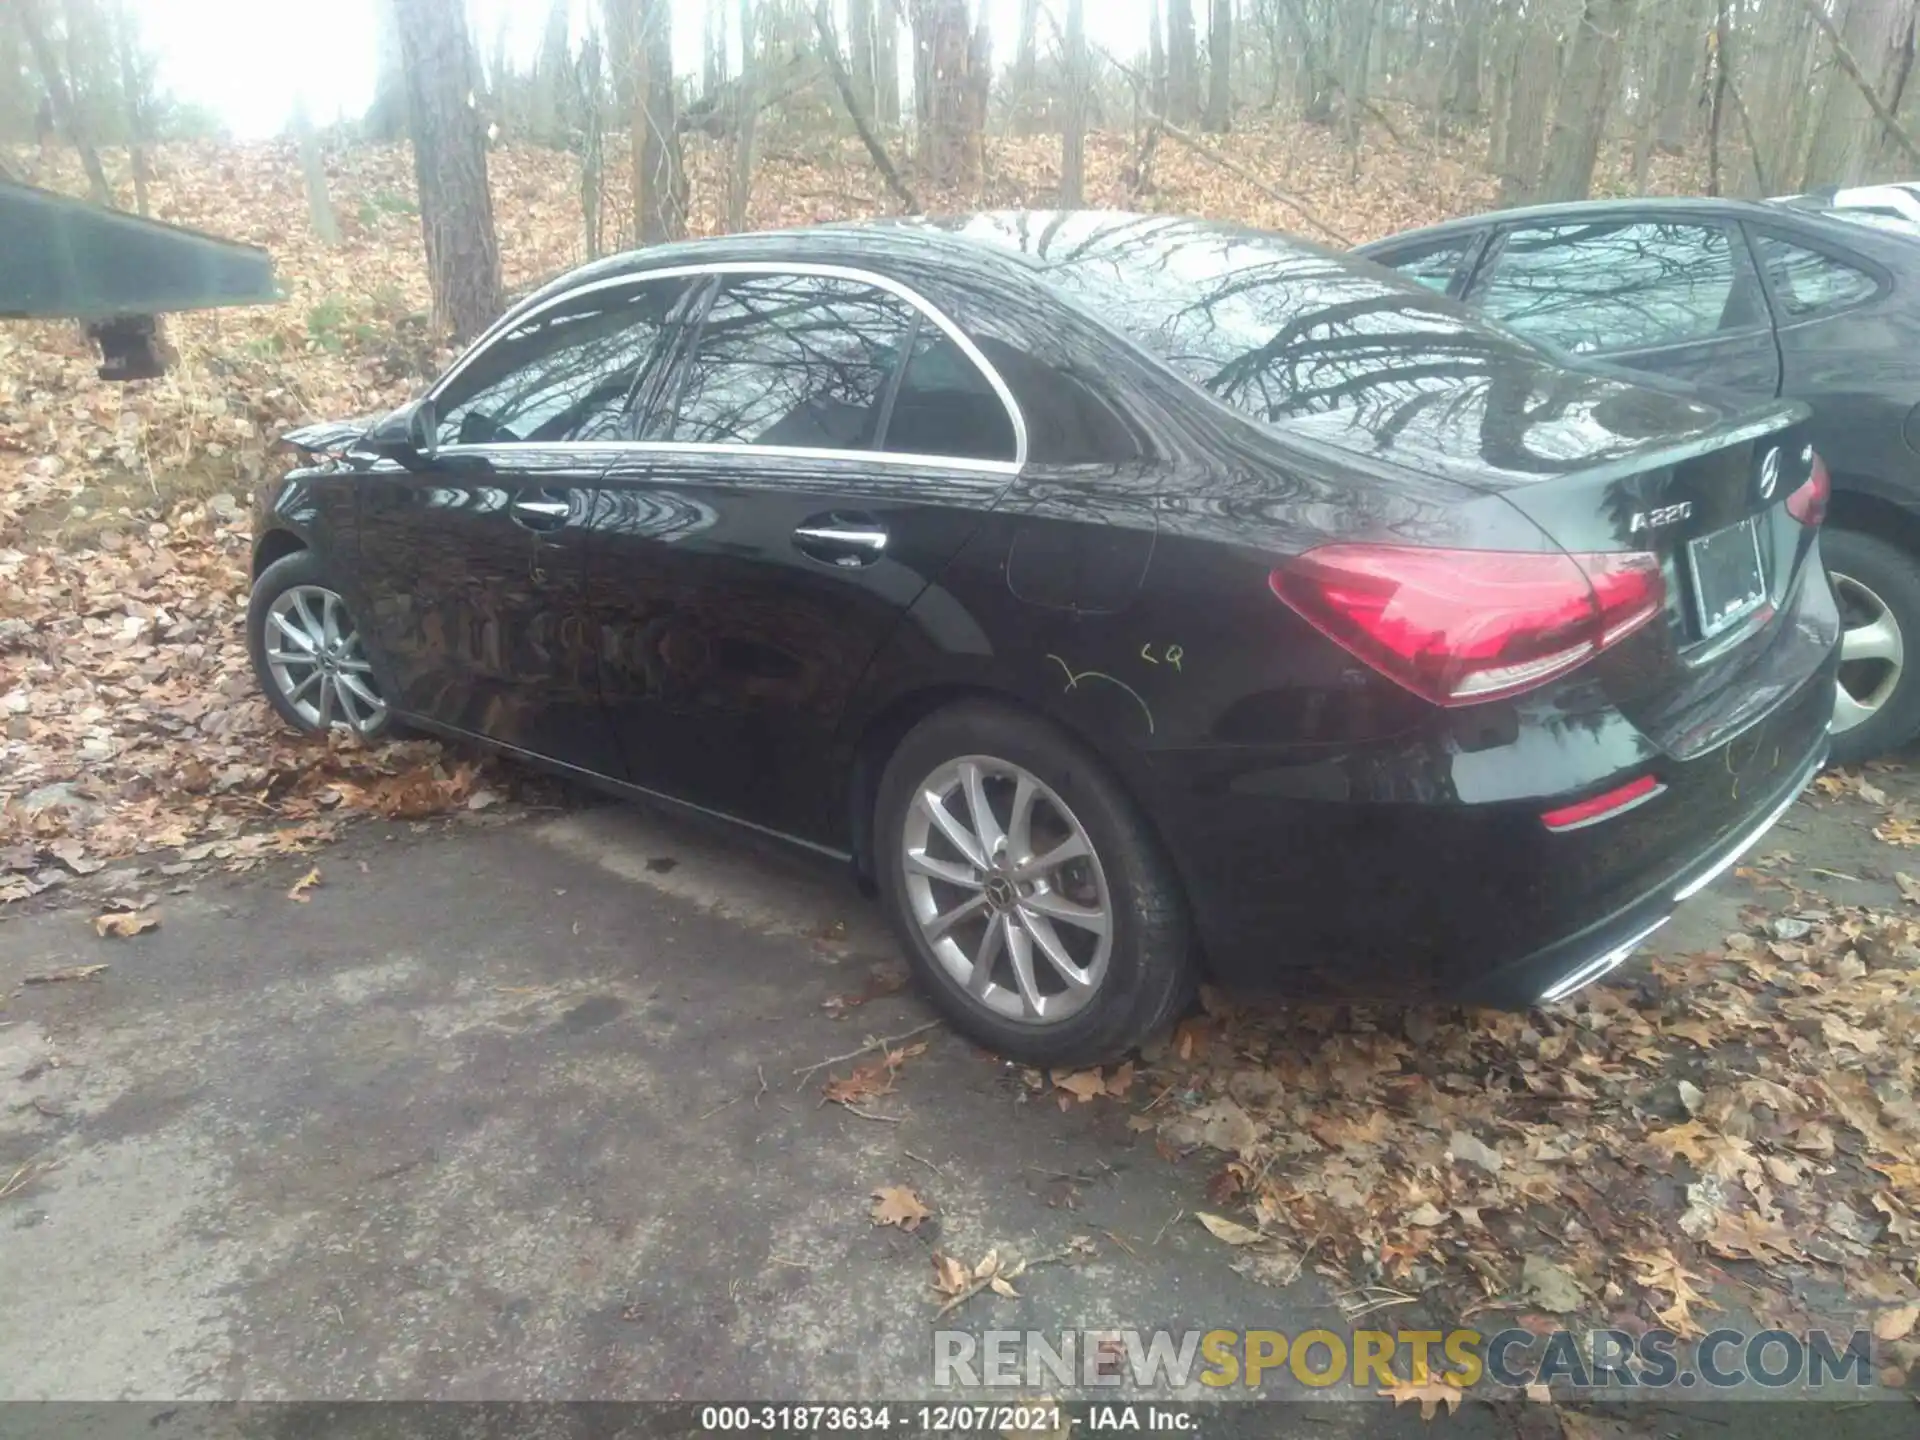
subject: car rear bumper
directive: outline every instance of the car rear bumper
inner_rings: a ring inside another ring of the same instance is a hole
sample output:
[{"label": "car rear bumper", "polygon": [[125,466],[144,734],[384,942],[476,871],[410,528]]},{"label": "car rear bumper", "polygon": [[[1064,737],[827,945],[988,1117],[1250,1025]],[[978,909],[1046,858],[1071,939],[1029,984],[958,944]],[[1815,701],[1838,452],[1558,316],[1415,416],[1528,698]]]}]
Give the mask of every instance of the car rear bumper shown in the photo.
[{"label": "car rear bumper", "polygon": [[[1160,757],[1153,808],[1186,887],[1209,970],[1224,985],[1301,1000],[1353,999],[1524,1007],[1598,978],[1621,962],[1683,902],[1759,840],[1816,774],[1826,758],[1838,656],[1836,625],[1809,626],[1800,655],[1754,672],[1775,690],[1775,704],[1717,746],[1683,760],[1662,752],[1608,707],[1539,710],[1503,736],[1448,721],[1428,735],[1306,763],[1219,750]],[[1549,831],[1542,814],[1649,774],[1663,787],[1649,802],[1568,831]]]},{"label": "car rear bumper", "polygon": [[1824,736],[1816,751],[1788,784],[1766,800],[1762,817],[1648,893],[1645,897],[1606,919],[1496,971],[1469,985],[1459,998],[1465,1004],[1501,1009],[1522,1009],[1538,1003],[1560,1000],[1616,969],[1670,920],[1678,905],[1699,892],[1751,850],[1785,814],[1825,765],[1829,746]]}]

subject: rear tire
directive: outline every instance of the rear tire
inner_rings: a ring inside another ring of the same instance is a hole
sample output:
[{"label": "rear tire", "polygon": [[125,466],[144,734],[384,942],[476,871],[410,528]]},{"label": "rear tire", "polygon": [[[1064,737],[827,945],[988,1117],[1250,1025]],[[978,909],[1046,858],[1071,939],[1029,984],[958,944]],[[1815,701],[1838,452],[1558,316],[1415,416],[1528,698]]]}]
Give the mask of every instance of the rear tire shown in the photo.
[{"label": "rear tire", "polygon": [[1920,731],[1920,664],[1906,664],[1905,648],[1920,645],[1920,559],[1878,538],[1842,528],[1824,531],[1820,545],[1843,621],[1842,658],[1832,741],[1833,759],[1854,765],[1902,745]]},{"label": "rear tire", "polygon": [[934,714],[904,736],[883,772],[876,802],[874,867],[888,917],[916,975],[938,1009],[958,1031],[999,1054],[1039,1066],[1081,1066],[1117,1059],[1177,1016],[1192,997],[1196,970],[1184,897],[1157,840],[1121,787],[1085,749],[1040,718],[988,702],[965,702]]}]

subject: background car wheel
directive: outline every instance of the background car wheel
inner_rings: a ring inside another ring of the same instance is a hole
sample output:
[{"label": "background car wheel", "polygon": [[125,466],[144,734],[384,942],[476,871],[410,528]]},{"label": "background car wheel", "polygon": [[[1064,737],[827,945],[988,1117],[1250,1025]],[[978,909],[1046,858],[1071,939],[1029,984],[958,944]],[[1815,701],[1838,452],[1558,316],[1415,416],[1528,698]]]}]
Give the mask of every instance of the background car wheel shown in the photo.
[{"label": "background car wheel", "polygon": [[1085,1065],[1116,1058],[1173,1019],[1191,996],[1195,973],[1183,896],[1157,841],[1119,786],[1084,749],[1042,720],[989,703],[967,703],[939,712],[908,733],[891,758],[878,788],[875,865],[890,920],[925,989],[955,1028],[1007,1057],[1047,1066]]},{"label": "background car wheel", "polygon": [[1904,662],[1907,645],[1920,643],[1920,564],[1912,555],[1879,539],[1852,531],[1835,529],[1822,534],[1821,545],[1843,624],[1842,659],[1833,725],[1833,758],[1853,764],[1883,753],[1911,739],[1920,728],[1920,686],[1915,683],[1917,668]]},{"label": "background car wheel", "polygon": [[284,557],[267,568],[253,586],[248,615],[249,650],[257,678],[276,711],[294,727],[310,734],[340,726],[369,739],[387,729],[390,714],[375,680],[357,626],[342,597],[331,587],[316,556],[304,551]]}]

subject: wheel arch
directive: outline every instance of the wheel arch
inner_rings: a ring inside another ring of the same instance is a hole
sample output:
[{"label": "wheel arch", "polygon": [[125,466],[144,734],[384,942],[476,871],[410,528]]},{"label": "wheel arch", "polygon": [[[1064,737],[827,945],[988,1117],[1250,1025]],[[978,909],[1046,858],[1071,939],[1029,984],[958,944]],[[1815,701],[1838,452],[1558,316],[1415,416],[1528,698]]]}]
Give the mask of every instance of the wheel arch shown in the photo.
[{"label": "wheel arch", "polygon": [[1847,484],[1848,477],[1836,475],[1826,523],[1827,527],[1854,531],[1887,541],[1914,556],[1920,557],[1920,515],[1904,505],[1856,484]]},{"label": "wheel arch", "polygon": [[250,579],[256,582],[268,567],[290,555],[302,552],[311,548],[305,540],[290,530],[275,527],[265,532],[255,544]]},{"label": "wheel arch", "polygon": [[[878,893],[873,840],[873,816],[881,777],[898,743],[922,720],[949,706],[970,701],[983,701],[1022,713],[1054,727],[1093,756],[1134,807],[1140,819],[1168,859],[1169,868],[1186,899],[1187,878],[1156,817],[1125,770],[1092,733],[1010,691],[975,681],[935,682],[892,697],[866,720],[853,744],[846,787],[848,831],[855,881],[869,898]],[[1206,955],[1196,926],[1191,940],[1203,974],[1208,972]]]}]

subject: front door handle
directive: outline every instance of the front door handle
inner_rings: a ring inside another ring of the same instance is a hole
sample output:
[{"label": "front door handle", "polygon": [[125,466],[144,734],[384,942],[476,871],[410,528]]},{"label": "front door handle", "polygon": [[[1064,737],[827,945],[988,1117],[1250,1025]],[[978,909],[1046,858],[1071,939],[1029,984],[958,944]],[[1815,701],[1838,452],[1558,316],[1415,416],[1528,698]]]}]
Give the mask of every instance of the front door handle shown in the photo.
[{"label": "front door handle", "polygon": [[829,517],[823,520],[805,523],[792,533],[796,547],[811,558],[843,568],[852,568],[871,564],[882,556],[889,538],[885,529],[870,521]]},{"label": "front door handle", "polygon": [[572,514],[572,505],[566,500],[547,498],[513,500],[510,509],[512,518],[525,528],[536,531],[549,531],[563,528]]}]

